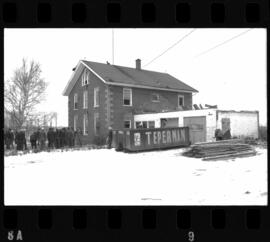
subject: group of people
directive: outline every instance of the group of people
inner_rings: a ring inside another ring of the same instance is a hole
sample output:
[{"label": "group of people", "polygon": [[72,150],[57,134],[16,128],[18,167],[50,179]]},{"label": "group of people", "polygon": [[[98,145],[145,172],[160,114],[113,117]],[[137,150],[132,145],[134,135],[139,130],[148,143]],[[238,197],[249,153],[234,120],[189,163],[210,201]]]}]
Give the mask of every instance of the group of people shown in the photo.
[{"label": "group of people", "polygon": [[[79,130],[75,131],[71,127],[59,129],[49,128],[47,132],[42,128],[42,129],[39,128],[30,135],[30,140],[31,148],[34,149],[44,150],[46,148],[51,149],[55,148],[57,149],[65,147],[73,147],[76,145],[81,145],[80,134],[81,133]],[[24,128],[18,131],[14,131],[9,128],[4,134],[4,138],[6,149],[14,149],[16,144],[16,150],[27,150],[26,134]]]}]

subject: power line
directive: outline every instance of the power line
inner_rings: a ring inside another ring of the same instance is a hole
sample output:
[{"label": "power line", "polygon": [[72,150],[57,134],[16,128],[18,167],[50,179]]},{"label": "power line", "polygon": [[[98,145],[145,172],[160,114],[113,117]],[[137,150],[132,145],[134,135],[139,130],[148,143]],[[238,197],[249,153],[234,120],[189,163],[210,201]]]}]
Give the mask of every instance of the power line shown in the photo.
[{"label": "power line", "polygon": [[205,51],[204,51],[194,57],[196,58],[209,52],[229,42],[241,36],[242,35],[243,35],[252,30],[252,28],[247,30],[243,32],[242,32],[239,34],[230,38],[231,39],[228,39],[217,45]]},{"label": "power line", "polygon": [[149,62],[142,67],[145,67],[153,62],[164,54],[178,44],[191,34],[197,29],[193,29],[193,30],[189,32],[189,33],[184,36],[179,40],[171,46],[164,51]]}]

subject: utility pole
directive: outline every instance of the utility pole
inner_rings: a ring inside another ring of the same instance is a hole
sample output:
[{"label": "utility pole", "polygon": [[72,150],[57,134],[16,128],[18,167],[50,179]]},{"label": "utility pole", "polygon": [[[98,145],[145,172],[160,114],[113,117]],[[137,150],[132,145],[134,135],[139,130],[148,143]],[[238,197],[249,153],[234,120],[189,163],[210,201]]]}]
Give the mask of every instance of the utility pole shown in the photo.
[{"label": "utility pole", "polygon": [[112,29],[112,63],[114,66],[114,29]]}]

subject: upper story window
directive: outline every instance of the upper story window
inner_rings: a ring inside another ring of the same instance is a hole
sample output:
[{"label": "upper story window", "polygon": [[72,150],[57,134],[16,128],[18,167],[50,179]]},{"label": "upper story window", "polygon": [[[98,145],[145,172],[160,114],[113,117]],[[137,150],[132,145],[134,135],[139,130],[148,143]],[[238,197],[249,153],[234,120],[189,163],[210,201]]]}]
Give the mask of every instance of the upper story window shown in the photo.
[{"label": "upper story window", "polygon": [[159,94],[153,93],[151,98],[152,102],[159,102],[159,98],[160,98]]},{"label": "upper story window", "polygon": [[123,105],[126,106],[132,106],[132,89],[127,88],[123,88]]},{"label": "upper story window", "polygon": [[178,107],[183,107],[184,105],[184,96],[182,95],[178,95]]},{"label": "upper story window", "polygon": [[74,95],[74,110],[78,109],[78,95],[76,92]]},{"label": "upper story window", "polygon": [[95,88],[94,89],[94,107],[98,107],[99,105],[99,88],[97,87]]},{"label": "upper story window", "polygon": [[89,83],[89,72],[86,68],[83,73],[81,79],[82,77],[82,86],[88,85]]},{"label": "upper story window", "polygon": [[88,108],[88,91],[84,91],[83,94],[83,108],[86,109]]}]

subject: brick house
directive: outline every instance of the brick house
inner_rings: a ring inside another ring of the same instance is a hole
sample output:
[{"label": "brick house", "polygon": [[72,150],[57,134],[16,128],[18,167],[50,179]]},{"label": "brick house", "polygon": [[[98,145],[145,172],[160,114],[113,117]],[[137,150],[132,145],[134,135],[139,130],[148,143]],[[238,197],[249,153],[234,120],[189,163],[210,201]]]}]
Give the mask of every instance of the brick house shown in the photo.
[{"label": "brick house", "polygon": [[[68,96],[68,125],[76,130],[81,129],[83,134],[82,143],[93,143],[97,137],[102,139],[106,137],[110,126],[114,129],[137,128],[138,124],[134,124],[134,120],[133,115],[139,113],[160,112],[176,110],[192,110],[192,94],[198,91],[170,75],[166,73],[155,72],[141,69],[141,60],[137,59],[135,68],[93,62],[82,60],[78,62],[77,66],[73,69],[73,73],[63,92],[63,96]],[[153,124],[143,124],[143,128],[152,127]]]}]

